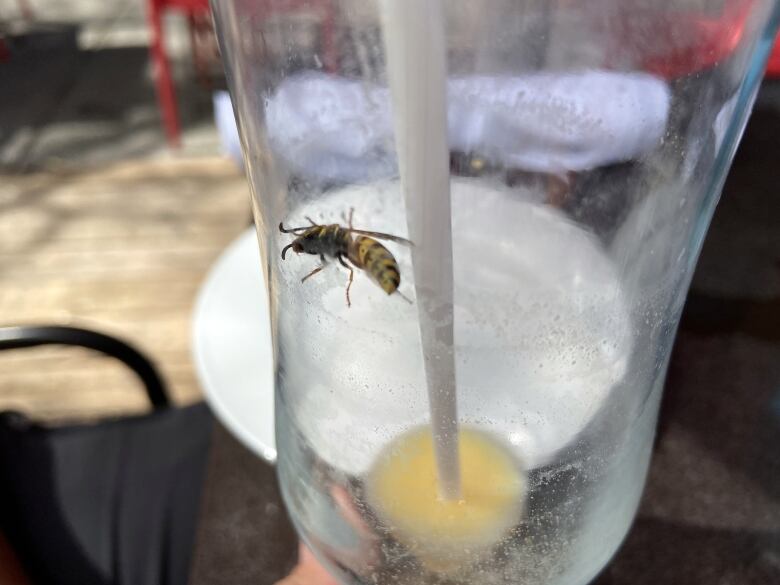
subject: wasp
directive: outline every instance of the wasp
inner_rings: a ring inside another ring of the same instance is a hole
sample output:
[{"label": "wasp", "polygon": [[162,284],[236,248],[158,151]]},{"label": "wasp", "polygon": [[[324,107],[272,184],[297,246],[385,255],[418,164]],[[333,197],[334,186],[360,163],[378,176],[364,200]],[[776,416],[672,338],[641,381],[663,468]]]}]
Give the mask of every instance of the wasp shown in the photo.
[{"label": "wasp", "polygon": [[351,307],[350,290],[354,276],[353,267],[364,271],[389,295],[396,293],[407,301],[412,302],[398,290],[401,280],[398,264],[391,252],[376,239],[382,239],[409,246],[413,245],[410,240],[385,233],[356,229],[352,227],[353,208],[349,212],[348,227],[344,227],[338,224],[321,225],[306,217],[311,225],[297,228],[285,228],[283,222],[279,224],[280,233],[296,235],[295,240],[283,248],[281,255],[283,261],[288,250],[292,249],[297,254],[303,253],[320,256],[321,264],[301,279],[301,283],[323,270],[328,265],[328,258],[336,260],[349,271],[349,278],[346,290],[347,307]]}]

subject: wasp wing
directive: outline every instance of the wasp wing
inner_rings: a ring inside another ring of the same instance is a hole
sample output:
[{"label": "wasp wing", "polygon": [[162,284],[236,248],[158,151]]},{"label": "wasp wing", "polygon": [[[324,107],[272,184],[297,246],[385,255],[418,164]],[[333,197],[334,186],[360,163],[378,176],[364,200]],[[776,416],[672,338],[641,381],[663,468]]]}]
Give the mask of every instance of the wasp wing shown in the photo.
[{"label": "wasp wing", "polygon": [[349,232],[394,242],[408,246],[414,246],[414,243],[407,239],[389,234],[384,233],[351,228],[347,228]]}]

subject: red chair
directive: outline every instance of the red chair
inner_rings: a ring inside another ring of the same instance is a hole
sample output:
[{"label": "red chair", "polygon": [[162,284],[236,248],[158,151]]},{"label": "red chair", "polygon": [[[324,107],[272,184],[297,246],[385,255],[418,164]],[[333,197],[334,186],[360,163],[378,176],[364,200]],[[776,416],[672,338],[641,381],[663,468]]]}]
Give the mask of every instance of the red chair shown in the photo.
[{"label": "red chair", "polygon": [[166,51],[162,21],[163,14],[168,10],[177,10],[186,14],[191,23],[194,18],[210,13],[208,0],[148,0],[147,15],[149,25],[151,32],[150,55],[152,60],[153,73],[160,110],[168,143],[172,147],[178,147],[180,143],[180,131],[176,98],[169,62]]},{"label": "red chair", "polygon": [[[147,0],[147,16],[151,34],[150,52],[152,61],[155,86],[168,144],[172,147],[178,147],[180,143],[180,130],[176,97],[169,62],[166,51],[162,22],[163,14],[170,9],[185,14],[189,22],[194,54],[195,65],[199,74],[205,77],[202,63],[196,51],[197,46],[196,38],[206,25],[210,24],[211,13],[208,0]],[[324,63],[326,70],[335,70],[334,9],[331,0],[248,0],[254,11],[253,18],[261,20],[274,13],[291,12],[320,5],[323,16],[322,31]]]},{"label": "red chair", "polygon": [[[687,47],[677,47],[665,53],[645,56],[643,64],[645,69],[666,77],[671,77],[706,68],[732,52],[739,41],[752,0],[729,3],[727,12],[720,18],[709,18],[691,14],[682,14],[675,22],[662,17],[653,29],[653,45],[675,47],[676,43],[658,43],[658,37],[680,38],[680,29],[692,37]],[[187,15],[195,47],[196,32],[210,21],[209,0],[148,0],[148,23],[151,30],[151,54],[155,84],[167,140],[170,146],[177,147],[181,141],[176,98],[166,51],[161,16],[168,10],[177,10]],[[253,6],[255,19],[261,20],[274,13],[291,12],[319,4],[323,13],[322,36],[325,69],[331,71],[336,69],[336,53],[334,39],[334,8],[331,0],[243,0]],[[636,22],[630,20],[620,23],[617,50],[629,49],[646,35],[648,18],[652,22],[652,16],[635,14]],[[780,77],[780,34],[767,65],[767,77]],[[195,53],[195,65],[202,76],[201,62]],[[3,57],[3,46],[0,39],[0,61]]]},{"label": "red chair", "polygon": [[[30,24],[33,20],[35,15],[28,1],[29,0],[17,0],[19,14],[23,20]],[[11,50],[4,36],[4,32],[0,26],[0,63],[4,63],[9,61],[11,57]]]},{"label": "red chair", "polygon": [[774,46],[767,63],[766,77],[773,78],[780,77],[780,35],[779,33],[775,40]]},{"label": "red chair", "polygon": [[[691,74],[711,67],[730,56],[741,42],[748,19],[755,4],[754,0],[727,0],[721,14],[689,12],[670,13],[662,10],[656,11],[651,7],[643,11],[631,9],[609,25],[616,31],[612,54],[631,54],[637,59],[642,69],[668,79]],[[766,71],[767,76],[780,75],[780,35],[778,35]]]}]

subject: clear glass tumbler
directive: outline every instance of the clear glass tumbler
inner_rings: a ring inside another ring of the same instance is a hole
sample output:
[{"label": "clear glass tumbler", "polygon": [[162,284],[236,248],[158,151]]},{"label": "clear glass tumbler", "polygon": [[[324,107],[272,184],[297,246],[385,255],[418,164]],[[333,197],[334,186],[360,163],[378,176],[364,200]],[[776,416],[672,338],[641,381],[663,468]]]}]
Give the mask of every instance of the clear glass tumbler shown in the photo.
[{"label": "clear glass tumbler", "polygon": [[[585,584],[609,561],[629,528],[642,492],[669,355],[700,246],[754,99],[778,22],[778,3],[768,0],[599,0],[583,3],[560,0],[212,0],[218,33],[242,143],[269,293],[276,373],[276,418],[279,477],[288,510],[302,538],[342,583],[464,583]],[[448,359],[454,364],[444,398],[451,420],[437,419],[431,372]],[[439,448],[455,453],[455,496],[443,496]],[[424,317],[441,310],[444,336],[427,338]],[[450,290],[425,287],[431,272],[449,275]],[[429,190],[409,188],[445,176]],[[438,423],[456,431],[448,443]]]}]

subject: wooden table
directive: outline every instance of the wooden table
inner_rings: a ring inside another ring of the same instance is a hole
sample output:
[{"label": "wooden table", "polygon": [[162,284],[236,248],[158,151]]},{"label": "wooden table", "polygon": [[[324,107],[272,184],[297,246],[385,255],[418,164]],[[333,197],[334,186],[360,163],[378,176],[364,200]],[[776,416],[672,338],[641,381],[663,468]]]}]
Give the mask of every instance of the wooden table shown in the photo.
[{"label": "wooden table", "polygon": [[[4,325],[53,323],[86,325],[124,338],[139,346],[156,361],[168,383],[175,402],[182,404],[200,399],[201,391],[195,376],[190,353],[190,318],[195,297],[208,269],[229,242],[247,227],[250,219],[248,188],[243,174],[229,161],[219,157],[183,159],[164,158],[126,162],[79,171],[54,171],[2,176],[0,181],[0,319]],[[0,357],[0,410],[18,409],[37,419],[90,419],[145,410],[148,405],[133,375],[111,361],[84,350],[50,347],[3,353]]]}]

